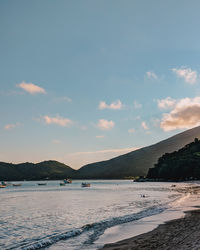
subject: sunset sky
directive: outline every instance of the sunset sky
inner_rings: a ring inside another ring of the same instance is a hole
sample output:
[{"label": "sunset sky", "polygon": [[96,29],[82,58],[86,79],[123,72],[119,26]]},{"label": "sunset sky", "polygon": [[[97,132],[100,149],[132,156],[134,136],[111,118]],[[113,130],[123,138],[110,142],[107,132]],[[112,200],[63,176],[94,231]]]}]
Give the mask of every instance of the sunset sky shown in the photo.
[{"label": "sunset sky", "polygon": [[68,0],[17,0],[0,0],[0,70],[0,161],[12,162],[17,163],[26,161],[37,162],[51,159],[63,162],[74,168],[78,168],[84,164],[107,159],[159,141],[167,138],[182,131],[200,124],[200,34],[199,30],[200,20],[200,1],[190,0],[165,1],[155,0],[119,0],[89,0],[80,1]]}]

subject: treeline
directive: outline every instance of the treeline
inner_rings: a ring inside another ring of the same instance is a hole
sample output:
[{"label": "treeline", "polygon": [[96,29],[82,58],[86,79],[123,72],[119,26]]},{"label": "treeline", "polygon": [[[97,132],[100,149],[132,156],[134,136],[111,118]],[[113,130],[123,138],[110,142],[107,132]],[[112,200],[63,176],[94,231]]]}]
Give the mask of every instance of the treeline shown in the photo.
[{"label": "treeline", "polygon": [[70,178],[74,175],[75,170],[66,165],[56,161],[44,161],[36,164],[27,162],[28,163],[14,164],[10,163],[0,162],[0,181],[4,180],[5,181],[11,181],[32,180],[44,180],[48,179],[52,180],[59,179]]},{"label": "treeline", "polygon": [[178,181],[189,180],[200,179],[200,141],[196,137],[193,142],[184,146],[184,147],[177,151],[171,153],[167,153],[158,159],[158,162],[156,163],[154,168],[150,168],[147,175],[147,179],[153,179],[166,181],[167,180]]}]

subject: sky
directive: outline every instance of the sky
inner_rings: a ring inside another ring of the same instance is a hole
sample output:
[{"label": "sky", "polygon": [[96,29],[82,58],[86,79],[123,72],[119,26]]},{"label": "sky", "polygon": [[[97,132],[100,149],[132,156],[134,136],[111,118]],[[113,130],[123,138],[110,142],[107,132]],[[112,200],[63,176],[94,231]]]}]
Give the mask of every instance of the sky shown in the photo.
[{"label": "sky", "polygon": [[200,22],[200,1],[196,0],[170,0],[166,1],[154,0],[87,0],[81,1],[67,0],[0,0],[0,115],[0,161],[17,163],[22,162],[37,162],[45,160],[57,160],[77,169],[85,164],[108,159],[160,141],[190,128],[200,125],[200,33],[198,29]]}]

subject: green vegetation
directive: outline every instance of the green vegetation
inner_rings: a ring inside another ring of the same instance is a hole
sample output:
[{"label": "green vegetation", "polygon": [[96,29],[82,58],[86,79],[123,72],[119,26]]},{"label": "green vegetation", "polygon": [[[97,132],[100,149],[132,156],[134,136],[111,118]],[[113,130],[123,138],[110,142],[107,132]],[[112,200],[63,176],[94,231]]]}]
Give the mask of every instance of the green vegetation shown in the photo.
[{"label": "green vegetation", "polygon": [[[194,140],[195,137],[200,138],[200,126],[176,135],[151,146],[145,147],[129,153],[114,158],[109,160],[90,164],[84,166],[78,170],[75,170],[64,164],[54,161],[45,161],[37,164],[29,163],[16,164],[0,162],[0,180],[6,180],[10,181],[19,180],[33,180],[54,179],[72,178],[75,179],[122,179],[130,177],[143,176],[147,175],[149,168],[152,168],[154,165],[163,154],[170,153],[179,149]],[[200,158],[200,149],[193,152],[192,159],[188,159],[191,165],[192,160]],[[166,175],[162,173],[162,175],[154,174],[160,178]],[[186,174],[185,174],[179,178],[185,178]],[[151,176],[154,170],[151,170]],[[197,172],[196,174],[193,176],[197,176]],[[198,172],[197,168],[195,171]]]},{"label": "green vegetation", "polygon": [[137,150],[106,161],[99,162],[86,165],[79,169],[76,173],[76,178],[101,179],[118,179],[125,178],[128,176],[146,176],[150,167],[151,169],[161,156],[166,153],[170,153],[176,150],[179,150],[180,148],[194,140],[195,136],[196,137],[200,138],[200,126],[195,128],[191,129],[178,134],[172,137],[150,146],[142,148]]},{"label": "green vegetation", "polygon": [[147,178],[152,179],[165,180],[180,181],[187,180],[200,179],[200,142],[196,137],[195,140],[191,143],[184,146],[184,147],[179,150],[172,153],[167,153],[160,157],[157,163],[154,168],[150,168],[148,173]]},{"label": "green vegetation", "polygon": [[16,164],[0,162],[0,180],[9,181],[34,180],[57,179],[71,178],[72,177],[75,170],[64,164],[60,163],[56,161],[45,161],[36,164],[30,163],[26,163]]}]

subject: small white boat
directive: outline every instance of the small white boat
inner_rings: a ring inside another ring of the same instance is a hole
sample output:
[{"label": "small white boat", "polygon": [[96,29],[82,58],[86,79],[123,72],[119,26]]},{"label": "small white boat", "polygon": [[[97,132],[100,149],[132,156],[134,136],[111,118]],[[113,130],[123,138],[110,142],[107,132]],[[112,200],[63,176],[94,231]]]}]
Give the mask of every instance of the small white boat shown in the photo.
[{"label": "small white boat", "polygon": [[82,183],[82,187],[90,187],[90,183]]}]

